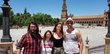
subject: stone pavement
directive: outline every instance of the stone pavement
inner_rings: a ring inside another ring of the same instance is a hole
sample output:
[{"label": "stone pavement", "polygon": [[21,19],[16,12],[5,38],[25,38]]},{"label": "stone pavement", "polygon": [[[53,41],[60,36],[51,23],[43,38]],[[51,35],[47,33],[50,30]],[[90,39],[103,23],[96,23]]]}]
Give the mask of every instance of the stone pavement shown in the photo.
[{"label": "stone pavement", "polygon": [[[88,37],[89,41],[90,48],[97,46],[104,45],[105,40],[104,39],[107,32],[107,28],[105,27],[92,27],[88,28],[84,27],[85,28],[75,28],[80,31],[83,39],[84,45],[85,43],[86,37]],[[10,30],[10,34],[13,40],[14,42],[15,40],[14,44],[14,48],[12,49],[16,50],[15,44],[16,42],[16,40],[20,40],[21,36],[27,32],[27,28],[22,28],[18,29],[12,29]],[[41,31],[41,35],[43,36],[46,30],[51,30],[52,31],[53,30],[53,26],[45,27],[44,26],[39,28]],[[0,30],[0,40],[1,38],[3,34],[2,35],[2,30]],[[66,30],[66,26],[64,26],[64,30]],[[98,54],[99,54],[99,53],[98,52]]]},{"label": "stone pavement", "polygon": [[101,46],[97,46],[89,49],[89,54],[104,54],[104,46],[106,45],[99,45]]}]

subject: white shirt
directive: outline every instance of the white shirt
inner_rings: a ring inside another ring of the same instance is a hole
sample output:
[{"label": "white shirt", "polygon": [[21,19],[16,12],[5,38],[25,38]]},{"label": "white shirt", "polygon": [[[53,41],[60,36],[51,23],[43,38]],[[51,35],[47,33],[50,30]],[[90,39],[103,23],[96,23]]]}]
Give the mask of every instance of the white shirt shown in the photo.
[{"label": "white shirt", "polygon": [[75,29],[70,33],[66,32],[66,36],[65,47],[65,52],[71,54],[75,53],[79,53],[78,40],[78,38],[76,36],[76,32],[77,32],[79,31]]}]

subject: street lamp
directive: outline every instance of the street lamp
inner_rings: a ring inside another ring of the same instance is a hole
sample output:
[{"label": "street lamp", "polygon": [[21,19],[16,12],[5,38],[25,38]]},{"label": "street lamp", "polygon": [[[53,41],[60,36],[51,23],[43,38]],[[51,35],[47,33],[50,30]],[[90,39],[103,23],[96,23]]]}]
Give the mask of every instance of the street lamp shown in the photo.
[{"label": "street lamp", "polygon": [[10,0],[4,0],[4,4],[9,5],[8,2]]},{"label": "street lamp", "polygon": [[107,12],[108,16],[108,31],[106,37],[110,38],[110,0],[107,0],[109,9]]},{"label": "street lamp", "polygon": [[109,9],[107,12],[108,16],[107,19],[108,17],[108,31],[105,38],[105,47],[104,54],[110,54],[110,0],[107,0]]},{"label": "street lamp", "polygon": [[4,2],[2,6],[1,6],[3,13],[3,25],[2,23],[3,27],[3,35],[1,39],[1,42],[11,42],[12,40],[11,36],[10,35],[9,20],[10,19],[9,16],[10,10],[11,8],[9,4],[8,3],[9,0],[3,0]]}]

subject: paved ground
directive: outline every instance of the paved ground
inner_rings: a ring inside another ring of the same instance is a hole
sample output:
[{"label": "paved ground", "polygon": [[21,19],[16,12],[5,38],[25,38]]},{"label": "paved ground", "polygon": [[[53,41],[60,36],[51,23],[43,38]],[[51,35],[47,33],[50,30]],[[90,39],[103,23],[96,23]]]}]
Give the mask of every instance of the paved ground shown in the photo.
[{"label": "paved ground", "polygon": [[89,54],[104,54],[104,46],[106,45],[99,45],[101,46],[97,46],[89,49]]},{"label": "paved ground", "polygon": [[[87,28],[86,27],[82,28],[75,28],[77,29],[81,32],[84,44],[85,44],[86,37],[90,38],[89,39],[89,42],[90,48],[101,45],[103,45],[105,40],[104,39],[107,32],[107,28],[105,27],[91,27]],[[20,40],[21,36],[25,33],[27,32],[27,28],[23,28],[21,29],[12,29],[10,30],[10,34],[13,40],[13,41]],[[53,28],[52,26],[50,27],[40,27],[41,33],[42,36],[46,30],[51,30],[52,32]],[[1,38],[3,34],[2,35],[2,30],[0,30],[0,38]],[[66,26],[64,26],[64,30],[66,30]],[[15,44],[14,46],[14,50],[17,50],[15,48]],[[100,54],[99,52],[98,54]],[[15,41],[15,43],[16,43],[16,42]]]}]

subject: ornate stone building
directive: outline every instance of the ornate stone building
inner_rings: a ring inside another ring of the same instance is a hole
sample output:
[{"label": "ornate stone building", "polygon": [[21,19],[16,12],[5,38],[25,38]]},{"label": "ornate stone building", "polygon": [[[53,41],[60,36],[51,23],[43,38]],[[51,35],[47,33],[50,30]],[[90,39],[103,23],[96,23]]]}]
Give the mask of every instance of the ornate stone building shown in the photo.
[{"label": "ornate stone building", "polygon": [[104,15],[99,15],[87,16],[75,16],[71,18],[74,20],[74,23],[78,23],[82,25],[91,26],[107,26],[107,13],[102,14]]},{"label": "ornate stone building", "polygon": [[107,26],[108,22],[107,24],[107,13],[105,11],[103,15],[98,15],[84,16],[73,16],[73,14],[71,14],[68,16],[67,11],[66,0],[63,0],[62,12],[61,17],[61,21],[64,22],[65,22],[65,20],[69,17],[73,17],[72,18],[74,22],[75,23],[82,24],[80,25],[93,26]]},{"label": "ornate stone building", "polygon": [[68,17],[67,11],[66,0],[63,0],[63,3],[61,16],[61,21],[64,22]]}]

